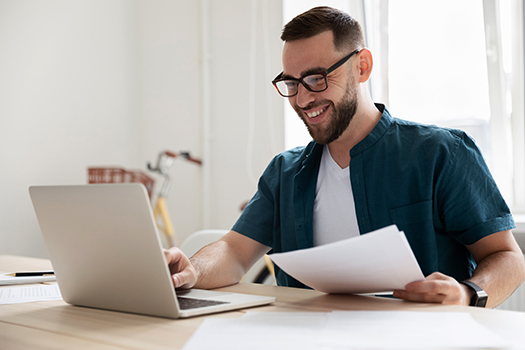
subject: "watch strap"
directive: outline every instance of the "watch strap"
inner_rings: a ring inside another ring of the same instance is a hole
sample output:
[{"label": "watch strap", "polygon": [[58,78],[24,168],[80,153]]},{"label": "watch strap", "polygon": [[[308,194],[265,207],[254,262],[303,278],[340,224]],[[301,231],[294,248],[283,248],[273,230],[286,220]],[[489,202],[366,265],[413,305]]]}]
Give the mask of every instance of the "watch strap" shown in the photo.
[{"label": "watch strap", "polygon": [[470,302],[470,306],[485,307],[488,297],[487,293],[484,290],[474,283],[470,281],[466,280],[465,280],[460,282],[460,283],[465,285],[471,290],[474,292],[471,298]]}]

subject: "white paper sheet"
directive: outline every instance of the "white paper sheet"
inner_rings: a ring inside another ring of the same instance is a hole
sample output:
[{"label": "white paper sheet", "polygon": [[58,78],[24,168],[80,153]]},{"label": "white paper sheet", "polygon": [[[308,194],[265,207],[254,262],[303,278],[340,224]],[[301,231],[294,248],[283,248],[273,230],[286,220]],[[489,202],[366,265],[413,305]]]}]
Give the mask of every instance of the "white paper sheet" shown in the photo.
[{"label": "white paper sheet", "polygon": [[421,271],[404,233],[399,231],[396,226],[392,225],[360,236],[337,242],[308,249],[270,255],[275,264],[291,276],[308,286],[319,291],[330,293],[369,293],[391,291],[395,289],[404,289],[405,285],[411,282],[425,279]]},{"label": "white paper sheet", "polygon": [[327,318],[327,313],[262,312],[249,312],[243,317],[236,319],[228,319],[210,318],[206,319],[185,345],[183,350],[200,350],[204,349],[225,350],[268,350],[287,349],[316,350],[317,340],[321,333]]},{"label": "white paper sheet", "polygon": [[321,337],[323,350],[360,349],[421,349],[474,348],[478,349],[493,348],[504,348],[511,345],[489,329],[476,322],[469,313],[453,312],[419,312],[397,311],[334,311],[329,316]]},{"label": "white paper sheet", "polygon": [[496,348],[510,346],[511,344],[477,322],[467,313],[437,312],[371,311],[334,311],[333,313],[267,312],[250,312],[238,319],[207,318],[185,345],[184,350],[210,349],[219,350],[269,350],[294,349],[311,350],[315,349],[332,350],[373,349],[395,349]]},{"label": "white paper sheet", "polygon": [[58,300],[62,299],[58,285],[54,284],[55,285],[42,285],[18,287],[0,288],[0,304],[8,304],[32,302],[38,301],[53,300]]}]

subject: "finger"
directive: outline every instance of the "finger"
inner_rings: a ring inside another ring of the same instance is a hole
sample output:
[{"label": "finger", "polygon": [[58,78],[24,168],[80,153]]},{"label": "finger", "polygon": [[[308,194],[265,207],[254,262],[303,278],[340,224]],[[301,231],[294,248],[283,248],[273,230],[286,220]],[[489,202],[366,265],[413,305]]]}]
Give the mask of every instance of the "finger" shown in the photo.
[{"label": "finger", "polygon": [[442,273],[438,272],[435,272],[427,276],[425,280],[448,280],[452,279],[452,278]]},{"label": "finger", "polygon": [[183,284],[183,282],[178,274],[174,274],[176,275],[172,275],[172,280],[175,287],[176,288],[180,288]]},{"label": "finger", "polygon": [[168,250],[163,250],[166,257],[167,264],[168,264],[173,283],[176,288],[183,288],[187,289],[191,288],[196,284],[197,280],[197,275],[196,271],[194,267],[184,253],[180,249],[173,247]]},{"label": "finger", "polygon": [[420,293],[424,293],[447,294],[451,291],[451,287],[457,282],[452,278],[443,274],[436,272],[426,277],[425,281],[418,281],[412,282],[406,285],[405,288],[408,292]]},{"label": "finger", "polygon": [[394,291],[394,296],[401,299],[409,301],[450,304],[461,304],[462,294],[463,291],[459,283],[453,278],[438,272],[436,272],[426,277],[424,281],[417,281],[410,283],[405,286],[405,290],[398,290]]},{"label": "finger", "polygon": [[183,260],[185,257],[182,252],[178,249],[170,248],[172,249],[166,250],[164,252],[166,259],[167,264],[169,268],[171,274],[174,274],[181,271],[183,268],[184,270],[184,265]]},{"label": "finger", "polygon": [[445,292],[447,282],[439,281],[420,281],[422,282],[413,283],[406,285],[405,290],[412,293],[424,293],[441,294]]},{"label": "finger", "polygon": [[171,248],[167,250],[163,250],[166,260],[168,264],[173,263],[177,263],[181,258],[181,252],[179,249],[173,248]]},{"label": "finger", "polygon": [[393,296],[404,300],[413,302],[436,303],[443,303],[446,299],[447,296],[442,294],[424,293],[412,293],[405,290],[395,290]]},{"label": "finger", "polygon": [[409,283],[406,285],[417,285],[424,282],[431,281],[442,281],[449,280],[452,278],[450,277],[438,272],[434,272],[426,277],[424,280],[420,280]]},{"label": "finger", "polygon": [[192,270],[188,268],[179,273],[172,275],[172,278],[175,288],[182,288],[187,289],[191,288],[195,285],[196,281],[196,277]]}]

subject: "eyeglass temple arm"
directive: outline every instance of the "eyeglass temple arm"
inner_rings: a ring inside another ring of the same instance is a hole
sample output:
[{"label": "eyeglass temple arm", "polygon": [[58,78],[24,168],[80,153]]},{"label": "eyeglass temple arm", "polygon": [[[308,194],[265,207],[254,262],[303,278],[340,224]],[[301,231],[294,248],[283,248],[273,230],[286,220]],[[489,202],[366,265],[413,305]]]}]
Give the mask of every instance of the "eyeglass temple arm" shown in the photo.
[{"label": "eyeglass temple arm", "polygon": [[281,72],[277,77],[276,76],[272,82],[272,84],[276,84],[275,83],[282,78],[283,74],[283,72]]},{"label": "eyeglass temple arm", "polygon": [[340,67],[342,65],[353,56],[361,51],[361,49],[356,49],[358,50],[355,50],[351,53],[343,58],[331,67],[326,71],[326,74],[328,74]]}]

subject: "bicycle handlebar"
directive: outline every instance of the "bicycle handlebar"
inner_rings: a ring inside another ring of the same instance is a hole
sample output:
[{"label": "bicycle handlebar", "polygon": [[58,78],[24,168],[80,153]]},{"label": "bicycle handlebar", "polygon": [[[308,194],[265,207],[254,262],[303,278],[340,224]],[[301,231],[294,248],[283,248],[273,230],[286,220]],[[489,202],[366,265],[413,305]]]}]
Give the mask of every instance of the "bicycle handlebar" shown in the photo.
[{"label": "bicycle handlebar", "polygon": [[[202,166],[202,160],[192,157],[189,152],[181,152],[178,154],[167,150],[163,152],[159,154],[156,167],[152,167],[150,162],[147,163],[148,170],[158,172],[163,174],[171,167],[174,158],[180,156],[189,161]],[[164,155],[168,157],[162,165],[161,160]]]},{"label": "bicycle handlebar", "polygon": [[191,157],[190,153],[188,152],[181,152],[180,155],[181,156],[185,158],[187,160],[195,163],[199,165],[202,165],[202,161],[196,158]]}]

